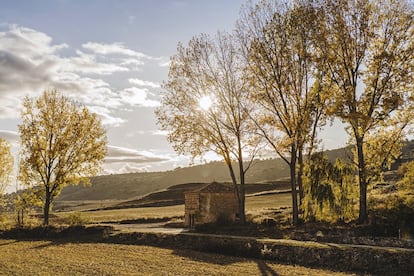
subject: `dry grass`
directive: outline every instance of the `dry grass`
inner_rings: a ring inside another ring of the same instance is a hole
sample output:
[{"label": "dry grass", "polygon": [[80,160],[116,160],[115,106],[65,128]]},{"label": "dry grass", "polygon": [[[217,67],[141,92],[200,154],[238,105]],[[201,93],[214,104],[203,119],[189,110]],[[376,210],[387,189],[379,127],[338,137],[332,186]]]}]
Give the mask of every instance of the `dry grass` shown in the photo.
[{"label": "dry grass", "polygon": [[275,209],[283,207],[290,207],[292,204],[292,198],[290,193],[280,193],[278,194],[271,194],[267,195],[257,196],[246,197],[246,210],[249,211],[255,211],[263,209]]},{"label": "dry grass", "polygon": [[[157,207],[129,208],[127,209],[102,210],[94,211],[82,211],[81,214],[89,223],[112,222],[117,222],[125,220],[150,219],[151,218],[168,218],[184,216],[184,205],[173,205],[175,206]],[[288,193],[282,193],[278,194],[274,194],[257,196],[251,196],[246,198],[246,211],[255,215],[259,215],[262,213],[266,213],[270,210],[274,210],[283,207],[287,207],[291,206],[291,195]],[[55,220],[58,224],[63,219],[68,218],[72,212],[55,212],[56,218],[51,220],[52,224]]]},{"label": "dry grass", "polygon": [[338,273],[327,270],[306,268],[299,266],[279,264],[271,262],[218,255],[185,250],[173,250],[144,246],[92,243],[79,244],[75,243],[55,243],[48,241],[28,241],[0,240],[0,272],[5,275],[348,275],[343,273]]},{"label": "dry grass", "polygon": [[[176,206],[160,207],[150,207],[140,208],[120,209],[110,210],[90,211],[86,211],[81,213],[86,216],[90,222],[94,223],[101,222],[114,222],[126,220],[145,219],[154,218],[175,217],[184,215],[184,205],[174,205]],[[62,215],[66,215],[63,212]]]}]

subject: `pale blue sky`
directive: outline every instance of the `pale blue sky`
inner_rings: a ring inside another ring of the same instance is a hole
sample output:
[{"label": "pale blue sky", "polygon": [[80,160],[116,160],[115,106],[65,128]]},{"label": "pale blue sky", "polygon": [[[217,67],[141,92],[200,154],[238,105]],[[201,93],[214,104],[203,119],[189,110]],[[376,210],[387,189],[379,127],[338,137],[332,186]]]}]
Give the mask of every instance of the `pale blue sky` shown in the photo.
[{"label": "pale blue sky", "polygon": [[[154,108],[159,105],[160,85],[167,78],[169,57],[174,54],[178,41],[186,44],[191,37],[202,33],[213,34],[219,30],[231,31],[239,15],[239,10],[246,0],[195,0],[191,1],[145,0],[57,0],[53,1],[39,0],[0,1],[0,136],[9,139],[17,149],[18,140],[17,129],[21,101],[25,95],[36,96],[48,87],[56,87],[66,95],[77,99],[101,116],[108,132],[109,148],[108,158],[104,168],[106,173],[120,173],[147,170],[164,170],[188,164],[188,159],[176,155],[155,123]],[[324,134],[326,149],[342,145],[346,139],[340,131],[329,131]]]}]

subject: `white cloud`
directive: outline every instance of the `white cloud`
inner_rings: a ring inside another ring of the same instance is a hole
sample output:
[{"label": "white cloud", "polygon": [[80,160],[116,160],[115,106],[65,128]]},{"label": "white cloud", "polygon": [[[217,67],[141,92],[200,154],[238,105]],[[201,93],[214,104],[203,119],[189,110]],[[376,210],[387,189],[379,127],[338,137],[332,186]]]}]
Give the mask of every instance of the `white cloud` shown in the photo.
[{"label": "white cloud", "polygon": [[155,107],[160,106],[160,102],[159,102],[155,100],[148,99],[149,90],[145,88],[131,87],[125,89],[120,92],[120,96],[124,104],[134,105],[146,107]]},{"label": "white cloud", "polygon": [[104,174],[112,174],[127,173],[140,172],[161,171],[171,169],[171,168],[188,166],[190,159],[186,156],[178,156],[175,154],[155,154],[155,150],[151,152],[147,151],[140,151],[122,147],[112,146],[108,146],[107,160],[104,164],[103,167]]},{"label": "white cloud", "polygon": [[114,146],[107,146],[107,157],[105,158],[105,162],[110,163],[128,162],[131,163],[145,163],[165,161],[170,160],[164,156],[160,156],[148,151],[140,151],[132,149],[122,147]]},{"label": "white cloud", "polygon": [[0,130],[0,137],[6,140],[11,144],[14,146],[15,146],[19,145],[20,141],[20,138],[18,133],[14,131],[4,130]]},{"label": "white cloud", "polygon": [[155,82],[147,81],[135,78],[132,78],[128,79],[129,83],[142,87],[159,88],[160,88],[160,84]]},{"label": "white cloud", "polygon": [[162,67],[169,67],[171,63],[171,61],[169,60],[167,61],[163,61],[159,62],[159,66]]},{"label": "white cloud", "polygon": [[121,43],[117,42],[118,43],[106,44],[99,43],[93,42],[90,42],[83,44],[82,47],[91,51],[98,54],[105,55],[115,55],[113,54],[123,55],[140,58],[144,58],[151,59],[151,57],[140,52],[135,51],[127,48]]},{"label": "white cloud", "polygon": [[7,52],[17,52],[21,58],[29,61],[35,64],[42,61],[45,55],[50,55],[61,49],[69,47],[65,44],[51,45],[52,38],[45,34],[34,30],[29,28],[22,27],[15,25],[9,25],[9,30],[6,32],[0,32],[0,50]]},{"label": "white cloud", "polygon": [[156,130],[152,132],[153,135],[166,136],[168,135],[168,131],[158,130]]},{"label": "white cloud", "polygon": [[84,73],[85,74],[96,74],[109,75],[115,72],[122,72],[129,71],[129,68],[112,63],[106,63],[98,62],[94,55],[87,54],[77,49],[76,53],[79,56],[66,59],[62,66],[64,71]]},{"label": "white cloud", "polygon": [[126,122],[126,120],[118,117],[114,116],[111,115],[112,111],[105,107],[101,106],[89,106],[89,110],[94,113],[95,113],[100,116],[103,125],[108,126],[116,127],[121,125]]},{"label": "white cloud", "polygon": [[142,65],[144,65],[144,62],[142,60],[135,58],[124,58],[122,59],[120,64],[121,66],[125,66],[131,69],[136,71],[141,69]]},{"label": "white cloud", "polygon": [[[100,115],[106,125],[117,126],[125,122],[125,120],[114,115],[119,109],[124,109],[128,107],[152,107],[160,105],[157,101],[148,98],[149,93],[147,90],[133,87],[124,89],[114,88],[112,84],[114,78],[108,79],[108,77],[118,72],[128,72],[140,69],[144,64],[145,59],[149,60],[154,58],[130,49],[120,43],[105,44],[89,42],[82,45],[89,53],[77,49],[74,56],[63,56],[59,51],[64,48],[68,48],[68,44],[54,44],[52,38],[46,34],[32,29],[14,25],[1,25],[0,30],[0,103],[0,118],[18,118],[22,100],[26,95],[37,96],[46,88],[56,88],[66,95],[72,97],[91,108],[95,112]],[[141,84],[154,89],[158,84],[142,80]],[[126,78],[123,85],[128,85]]]}]

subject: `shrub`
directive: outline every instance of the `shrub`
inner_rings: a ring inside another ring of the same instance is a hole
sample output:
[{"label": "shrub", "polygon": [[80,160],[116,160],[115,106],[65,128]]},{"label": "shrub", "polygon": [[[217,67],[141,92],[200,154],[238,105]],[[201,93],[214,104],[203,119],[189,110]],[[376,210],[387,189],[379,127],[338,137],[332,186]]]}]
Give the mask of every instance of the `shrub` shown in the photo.
[{"label": "shrub", "polygon": [[83,216],[81,212],[75,212],[68,215],[70,216],[67,217],[69,225],[74,226],[81,226],[86,224],[89,223],[89,219],[84,216]]}]

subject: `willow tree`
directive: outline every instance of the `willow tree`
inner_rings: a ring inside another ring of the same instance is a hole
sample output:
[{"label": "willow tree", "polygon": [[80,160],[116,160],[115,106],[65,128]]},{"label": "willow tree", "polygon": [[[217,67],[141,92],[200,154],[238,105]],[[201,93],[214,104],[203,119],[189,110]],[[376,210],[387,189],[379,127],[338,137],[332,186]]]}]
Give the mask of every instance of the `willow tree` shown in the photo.
[{"label": "willow tree", "polygon": [[[168,131],[168,138],[177,152],[181,154],[189,154],[194,158],[203,156],[207,152],[212,151],[222,157],[229,170],[230,176],[235,188],[239,205],[239,215],[241,222],[245,223],[245,175],[258,148],[258,140],[252,136],[252,125],[248,115],[252,107],[246,96],[246,84],[242,75],[243,66],[235,39],[231,34],[219,33],[214,37],[203,35],[193,37],[186,48],[179,43],[177,52],[171,59],[168,80],[164,85],[166,91],[162,98],[162,106],[156,110],[158,122],[162,129]],[[238,172],[232,167],[235,162],[237,163]]]},{"label": "willow tree", "polygon": [[[362,0],[349,1],[343,0],[336,1],[323,1],[324,15],[320,17],[318,48],[325,61],[326,74],[334,102],[333,113],[341,119],[348,126],[347,130],[355,147],[356,162],[358,170],[359,194],[359,219],[361,223],[367,221],[367,188],[371,181],[369,168],[373,167],[367,154],[386,148],[393,152],[397,143],[392,143],[388,140],[379,141],[376,137],[384,131],[399,133],[408,125],[410,116],[402,114],[411,110],[413,86],[414,38],[414,17],[412,3],[404,0],[382,0],[378,1]],[[381,158],[387,161],[387,154]]]},{"label": "willow tree", "polygon": [[11,153],[11,148],[9,143],[5,140],[1,138],[0,139],[0,197],[4,193],[7,187],[9,186],[13,169],[13,157]]},{"label": "willow tree", "polygon": [[35,99],[26,97],[23,104],[22,123],[19,127],[21,143],[20,181],[29,187],[39,196],[43,203],[44,221],[45,226],[49,224],[49,214],[52,202],[60,193],[63,188],[68,185],[76,185],[81,182],[85,184],[90,183],[89,177],[96,175],[100,171],[100,166],[106,154],[106,132],[102,126],[99,118],[94,114],[89,112],[87,108],[68,99],[55,90],[46,90],[41,96]]},{"label": "willow tree", "polygon": [[244,14],[238,23],[239,36],[243,43],[245,56],[247,60],[246,77],[249,81],[251,88],[250,98],[259,106],[251,115],[262,135],[279,156],[289,165],[292,193],[293,223],[298,224],[298,214],[297,185],[302,196],[303,153],[308,150],[310,155],[315,143],[318,127],[323,122],[325,101],[324,91],[321,82],[323,78],[323,70],[318,70],[313,52],[313,36],[316,27],[315,23],[318,19],[318,10],[312,5],[304,1],[298,1],[294,3],[278,1],[262,1],[257,5],[246,9]]}]

